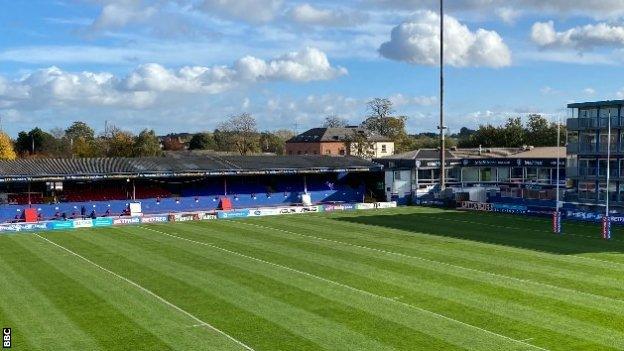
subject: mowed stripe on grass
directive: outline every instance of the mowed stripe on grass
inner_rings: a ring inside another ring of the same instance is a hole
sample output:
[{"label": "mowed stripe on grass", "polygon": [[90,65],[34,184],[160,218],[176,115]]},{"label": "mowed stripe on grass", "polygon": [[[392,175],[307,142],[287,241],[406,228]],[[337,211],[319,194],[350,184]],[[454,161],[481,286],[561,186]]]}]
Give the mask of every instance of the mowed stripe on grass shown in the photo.
[{"label": "mowed stripe on grass", "polygon": [[[549,233],[549,220],[416,208],[401,208],[387,210],[320,214],[84,230],[40,234],[52,244],[28,234],[0,237],[3,253],[0,264],[9,268],[0,272],[0,287],[9,294],[0,294],[0,324],[14,323],[15,344],[27,349],[47,349],[46,342],[58,349],[243,349],[238,345],[210,328],[192,327],[198,322],[149,294],[145,289],[256,350],[363,350],[419,349],[454,350],[607,350],[624,349],[624,246],[618,229],[613,242],[606,243],[598,239],[599,227],[564,223],[565,230],[574,235],[555,236]],[[16,305],[32,301],[22,314]],[[81,256],[84,260],[58,247],[54,243]]]}]

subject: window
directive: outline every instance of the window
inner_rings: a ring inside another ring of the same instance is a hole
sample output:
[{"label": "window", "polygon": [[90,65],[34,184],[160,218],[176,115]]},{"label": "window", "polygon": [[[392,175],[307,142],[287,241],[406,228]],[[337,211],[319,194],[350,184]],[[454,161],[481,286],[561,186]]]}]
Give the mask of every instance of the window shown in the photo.
[{"label": "window", "polygon": [[381,147],[381,152],[383,153],[387,153],[387,146],[386,144],[382,144]]},{"label": "window", "polygon": [[345,155],[345,150],[343,149],[342,148],[339,152],[340,155]]},{"label": "window", "polygon": [[301,153],[301,150],[298,150],[297,153],[299,155],[301,155],[302,151]]},{"label": "window", "polygon": [[593,118],[597,117],[597,113],[598,113],[597,109],[580,109],[579,112],[579,117],[582,118]]},{"label": "window", "polygon": [[401,172],[399,171],[394,171],[394,179],[397,180],[401,180]]},{"label": "window", "polygon": [[327,149],[329,150],[326,150],[326,154],[330,155],[332,153],[331,150]]}]

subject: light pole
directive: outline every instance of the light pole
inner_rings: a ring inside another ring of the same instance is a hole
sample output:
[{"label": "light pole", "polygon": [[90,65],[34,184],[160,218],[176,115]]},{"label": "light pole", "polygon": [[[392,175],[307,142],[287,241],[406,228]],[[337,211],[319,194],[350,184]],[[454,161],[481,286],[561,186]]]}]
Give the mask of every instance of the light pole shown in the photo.
[{"label": "light pole", "polygon": [[561,233],[561,224],[560,201],[560,160],[561,156],[560,153],[561,147],[560,128],[561,124],[559,115],[557,115],[557,149],[556,172],[556,209],[553,215],[553,231],[558,234]]},{"label": "light pole", "polygon": [[607,163],[606,172],[607,170],[606,179],[606,193],[605,210],[605,214],[603,218],[603,229],[602,234],[604,239],[608,240],[611,239],[611,233],[609,213],[610,200],[609,197],[610,175],[610,168],[611,146],[611,109],[609,108],[608,116],[607,129]]},{"label": "light pole", "polygon": [[440,0],[440,123],[439,127],[440,133],[440,191],[444,190],[446,185],[445,148],[445,141],[444,110],[444,1]]}]

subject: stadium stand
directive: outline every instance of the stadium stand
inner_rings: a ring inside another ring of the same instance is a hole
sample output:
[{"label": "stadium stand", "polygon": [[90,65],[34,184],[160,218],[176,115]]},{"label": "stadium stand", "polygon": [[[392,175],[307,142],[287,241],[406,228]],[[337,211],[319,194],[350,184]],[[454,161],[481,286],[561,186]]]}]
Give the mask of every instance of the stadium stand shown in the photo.
[{"label": "stadium stand", "polygon": [[[163,213],[217,209],[220,197],[225,196],[229,197],[234,208],[245,208],[287,205],[301,203],[301,195],[307,191],[314,203],[343,202],[353,202],[360,201],[373,190],[382,179],[381,166],[362,159],[350,157],[337,158],[322,156],[191,156],[175,158],[135,158],[53,159],[27,159],[0,162],[0,194],[8,194],[6,203],[0,205],[0,222],[13,221],[28,205],[28,190],[31,194],[29,203],[36,208],[43,219],[57,218],[64,213],[68,218],[80,217],[84,207],[87,214],[94,210],[97,215],[121,215],[133,199],[141,201],[144,213]],[[49,183],[63,183],[59,189],[50,189]]]}]

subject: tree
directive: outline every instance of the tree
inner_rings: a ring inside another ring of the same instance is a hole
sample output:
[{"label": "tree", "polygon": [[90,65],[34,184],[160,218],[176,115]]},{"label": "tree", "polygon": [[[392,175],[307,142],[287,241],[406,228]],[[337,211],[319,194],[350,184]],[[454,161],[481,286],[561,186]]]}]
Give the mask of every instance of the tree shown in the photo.
[{"label": "tree", "polygon": [[213,138],[212,134],[206,132],[194,134],[189,143],[189,150],[214,150],[216,147],[215,139]]},{"label": "tree", "polygon": [[373,158],[375,151],[374,149],[375,143],[370,140],[370,135],[366,130],[353,128],[351,132],[347,137],[347,141],[349,146],[349,150],[348,151],[350,155],[356,156],[364,158]]},{"label": "tree", "polygon": [[72,125],[65,130],[65,136],[70,139],[76,139],[81,138],[85,140],[91,140],[95,139],[95,134],[94,130],[85,123],[80,121],[72,122]]},{"label": "tree", "polygon": [[368,111],[367,117],[361,126],[371,133],[387,137],[395,143],[395,148],[396,152],[402,152],[410,149],[410,141],[405,128],[407,116],[391,116],[394,112],[393,104],[389,99],[381,98],[375,98],[367,103]]},{"label": "tree", "polygon": [[80,121],[76,121],[69,127],[65,131],[63,139],[67,141],[71,146],[71,151],[74,156],[81,157],[92,157],[99,156],[95,140],[95,131],[85,123]]},{"label": "tree", "polygon": [[378,118],[382,119],[391,116],[394,112],[394,110],[392,101],[386,98],[375,98],[367,103],[367,106],[369,113],[367,117],[371,118]]},{"label": "tree", "polygon": [[336,115],[328,115],[330,116],[326,116],[324,122],[323,127],[326,128],[336,128],[345,127],[348,125],[348,121],[345,119]]},{"label": "tree", "polygon": [[459,146],[466,147],[491,147],[502,146],[502,142],[501,129],[488,124],[489,125],[481,125],[477,130],[470,138],[469,145],[464,144]]},{"label": "tree", "polygon": [[27,133],[23,131],[19,133],[15,144],[15,148],[18,153],[22,155],[34,155],[36,154],[51,155],[53,148],[57,140],[50,134],[37,127]]},{"label": "tree", "polygon": [[138,136],[135,138],[133,148],[133,155],[136,157],[146,157],[161,156],[162,152],[158,138],[153,130],[144,129],[144,130],[140,132]]},{"label": "tree", "polygon": [[[557,144],[557,123],[549,123],[547,119],[538,114],[532,114],[528,116],[526,128],[526,140],[528,144],[535,146],[553,146]],[[565,145],[565,125],[561,125],[561,145]]]},{"label": "tree", "polygon": [[230,117],[228,120],[219,125],[218,129],[229,134],[229,138],[236,151],[242,155],[246,155],[258,150],[259,142],[259,135],[257,129],[257,124],[255,119],[250,113],[242,113],[242,114]]},{"label": "tree", "polygon": [[112,127],[109,133],[109,136],[104,138],[106,146],[106,156],[111,157],[132,157],[134,152],[134,136],[129,132],[124,131],[115,127]]},{"label": "tree", "polygon": [[17,156],[14,150],[13,142],[7,134],[3,132],[0,132],[0,160],[13,160],[17,158]]},{"label": "tree", "polygon": [[267,131],[260,134],[259,141],[261,152],[266,153],[273,153],[279,155],[283,155],[285,147],[285,139],[282,139],[279,135]]},{"label": "tree", "polygon": [[520,147],[525,145],[525,132],[520,116],[515,118],[509,118],[505,124],[501,131],[502,140],[499,144],[500,146],[509,147]]}]

